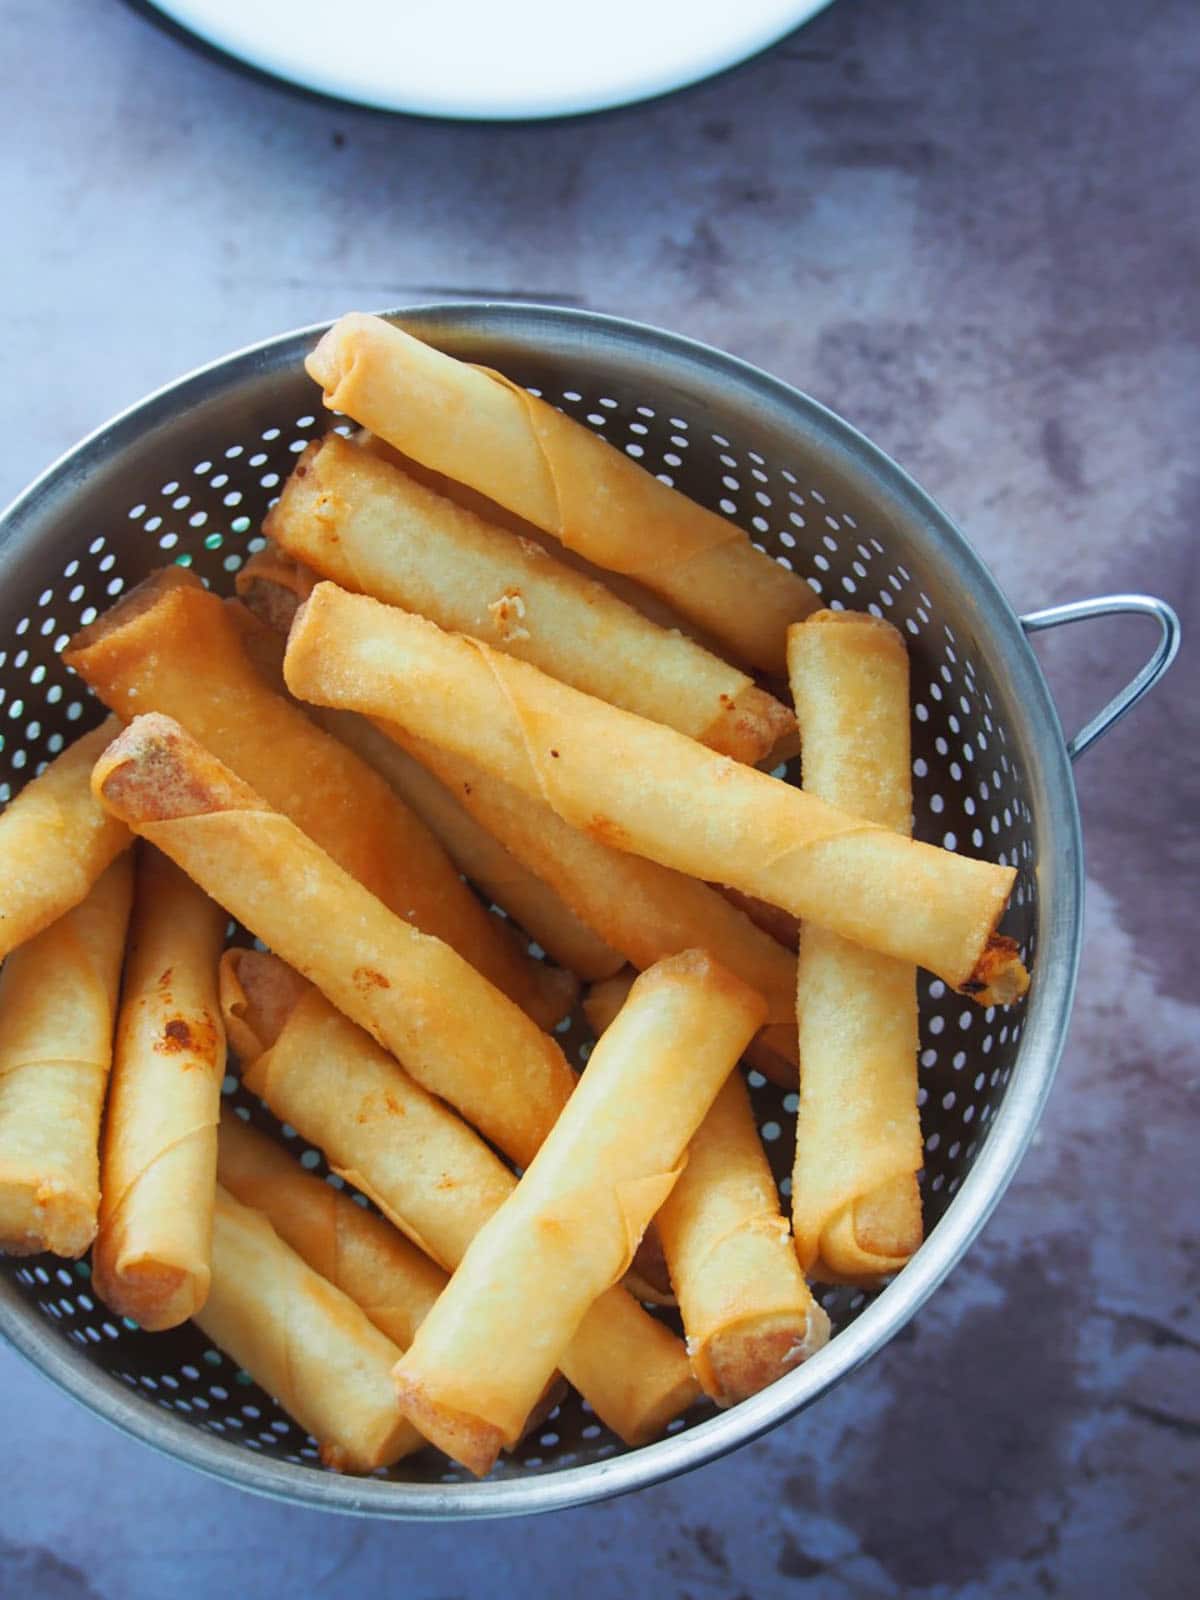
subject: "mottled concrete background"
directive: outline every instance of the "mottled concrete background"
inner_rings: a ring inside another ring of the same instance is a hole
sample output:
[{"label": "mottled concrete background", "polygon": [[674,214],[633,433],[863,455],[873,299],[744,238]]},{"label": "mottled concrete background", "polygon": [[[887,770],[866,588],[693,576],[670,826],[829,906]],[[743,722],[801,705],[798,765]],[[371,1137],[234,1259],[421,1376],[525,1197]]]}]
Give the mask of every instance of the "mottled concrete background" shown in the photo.
[{"label": "mottled concrete background", "polygon": [[[1122,588],[1151,588],[1197,617],[1197,531],[1200,527],[1200,190],[1200,17],[1194,0],[844,1],[745,70],[666,102],[572,125],[488,130],[391,120],[297,98],[195,56],[115,0],[2,0],[0,196],[7,378],[0,399],[0,495],[6,496],[82,433],[162,381],[244,342],[347,309],[459,294],[527,295],[628,314],[710,340],[771,369],[843,412],[899,458],[966,528],[1020,608]],[[442,1600],[474,1595],[865,1596],[1181,1595],[1195,1592],[1200,1260],[1195,1179],[1198,1017],[1194,950],[1200,751],[1194,651],[1164,688],[1079,769],[1090,868],[1087,949],[1069,1053],[1038,1143],[986,1235],[912,1331],[817,1409],[733,1459],[638,1497],[534,1524],[434,1529],[335,1520],[244,1498],[125,1441],[0,1352],[0,1594],[58,1600],[358,1591]],[[1068,724],[1095,706],[1149,646],[1148,629],[1131,622],[1058,635],[1044,653]]]}]

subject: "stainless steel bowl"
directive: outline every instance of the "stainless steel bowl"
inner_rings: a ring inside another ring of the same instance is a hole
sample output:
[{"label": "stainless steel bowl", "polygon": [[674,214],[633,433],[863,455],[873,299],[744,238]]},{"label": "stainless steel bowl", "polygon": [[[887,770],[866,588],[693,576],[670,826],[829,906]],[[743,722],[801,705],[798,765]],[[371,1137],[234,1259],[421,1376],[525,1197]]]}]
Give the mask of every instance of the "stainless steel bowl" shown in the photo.
[{"label": "stainless steel bowl", "polygon": [[[960,1259],[1005,1189],[1036,1127],[1065,1038],[1079,954],[1083,880],[1080,829],[1070,763],[1165,672],[1179,641],[1171,608],[1145,596],[1114,596],[1018,618],[969,544],[940,510],[893,462],[829,410],[745,364],[695,343],[615,319],[535,306],[465,304],[397,312],[405,326],[448,352],[502,369],[594,428],[700,502],[726,512],[769,552],[809,578],[828,604],[877,610],[906,631],[912,656],[917,835],[1020,867],[1007,925],[1035,971],[1027,1003],[1001,1013],[980,1010],[923,975],[920,986],[927,1243],[893,1283],[873,1298],[840,1288],[822,1296],[837,1332],[827,1349],[763,1393],[721,1415],[700,1409],[660,1443],[628,1452],[574,1399],[486,1481],[477,1484],[430,1453],[365,1481],[324,1473],[301,1430],[193,1328],[150,1336],[110,1315],[91,1293],[85,1264],[0,1258],[0,1329],[36,1366],[99,1415],[176,1458],[243,1487],[312,1506],[390,1517],[500,1516],[583,1503],[652,1483],[711,1460],[791,1417],[888,1342]],[[322,329],[304,329],[230,356],[164,389],[93,434],[34,483],[0,521],[0,800],[7,800],[59,747],[100,713],[57,659],[66,636],[157,565],[178,559],[227,590],[295,453],[328,423],[301,361]],[[1060,623],[1126,609],[1153,615],[1161,632],[1152,660],[1123,692],[1068,745],[1027,634]],[[752,1075],[757,1115],[782,1183],[790,1169],[791,1100]],[[276,1123],[229,1078],[225,1087],[244,1112],[286,1139]],[[576,1052],[589,1036],[577,1023],[564,1042]]]}]

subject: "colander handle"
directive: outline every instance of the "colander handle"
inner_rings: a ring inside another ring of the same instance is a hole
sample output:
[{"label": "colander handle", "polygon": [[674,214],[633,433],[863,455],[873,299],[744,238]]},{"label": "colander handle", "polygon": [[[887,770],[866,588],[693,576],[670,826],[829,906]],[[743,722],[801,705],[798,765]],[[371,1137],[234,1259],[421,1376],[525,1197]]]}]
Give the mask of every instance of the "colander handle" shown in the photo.
[{"label": "colander handle", "polygon": [[1181,626],[1174,608],[1159,598],[1138,594],[1118,594],[1063,604],[1024,615],[1020,619],[1024,632],[1031,634],[1073,622],[1125,613],[1136,613],[1153,617],[1159,624],[1160,636],[1155,652],[1129,683],[1067,743],[1067,754],[1073,762],[1131,709],[1163,676],[1176,656],[1181,642]]}]

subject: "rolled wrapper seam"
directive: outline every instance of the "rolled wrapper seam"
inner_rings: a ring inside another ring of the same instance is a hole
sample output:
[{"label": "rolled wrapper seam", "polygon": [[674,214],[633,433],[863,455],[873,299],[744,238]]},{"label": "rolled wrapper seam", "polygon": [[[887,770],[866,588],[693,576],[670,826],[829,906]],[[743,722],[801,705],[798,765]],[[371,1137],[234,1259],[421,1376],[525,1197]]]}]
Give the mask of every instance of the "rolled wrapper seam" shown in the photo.
[{"label": "rolled wrapper seam", "polygon": [[[469,877],[478,863],[478,836],[485,836],[485,874],[479,882],[521,920],[522,907],[532,911],[523,924],[564,966],[586,978],[600,978],[618,970],[623,956],[641,969],[678,950],[701,945],[768,999],[770,1023],[749,1051],[765,1074],[789,1089],[796,1082],[795,963],[793,958],[708,885],[609,846],[567,825],[552,809],[432,742],[413,738],[395,723],[371,722],[351,712],[314,708],[311,714],[370,761],[435,828],[447,823],[447,804],[459,809],[448,818],[447,848],[455,853],[463,822],[475,830],[476,845],[458,862]],[[278,623],[292,621],[298,601],[310,595],[317,580],[308,570],[270,547],[254,556],[238,576],[246,599]],[[505,892],[513,867],[523,875],[522,894],[510,905]],[[495,866],[496,851],[505,859]]]},{"label": "rolled wrapper seam", "polygon": [[601,583],[621,600],[662,629],[674,631],[694,640],[711,654],[721,657],[727,654],[713,637],[639,581],[591,562],[541,528],[464,483],[429,468],[362,428],[350,436],[351,444],[397,466],[436,493],[480,517],[484,521],[534,543],[560,563],[594,582]]},{"label": "rolled wrapper seam", "polygon": [[231,607],[206,590],[191,571],[174,566],[155,573],[72,639],[63,658],[122,717],[156,711],[174,718],[223,763],[248,781],[396,914],[447,942],[544,1025],[550,1026],[569,1010],[575,986],[569,976],[530,961],[463,883],[435,839],[386,782],[264,680],[254,643]]},{"label": "rolled wrapper seam", "polygon": [[[213,1140],[215,1120],[203,1117],[180,1129],[170,1144],[163,1146],[132,1178],[113,1208],[108,1226],[122,1242],[108,1247],[109,1258],[102,1267],[94,1261],[95,1290],[110,1309],[135,1318],[146,1331],[158,1331],[179,1325],[198,1310],[207,1291],[209,1269],[202,1240],[200,1250],[186,1252],[171,1241],[161,1247],[139,1239],[129,1217],[141,1200],[139,1192],[172,1187],[172,1167],[207,1166],[207,1148]],[[204,1227],[202,1215],[194,1220]]]},{"label": "rolled wrapper seam", "polygon": [[[405,1215],[390,1204],[388,1195],[374,1185],[369,1175],[353,1166],[348,1166],[329,1161],[330,1170],[348,1185],[362,1194],[376,1206],[388,1221],[420,1250],[449,1272],[453,1266]],[[248,1074],[244,1080],[252,1092],[259,1093],[257,1085],[263,1082],[261,1075]]]},{"label": "rolled wrapper seam", "polygon": [[151,1331],[177,1326],[198,1310],[208,1292],[216,1157],[216,1131],[226,1050],[216,991],[216,968],[225,933],[226,915],[172,864],[143,846],[139,851],[136,899],[105,1119],[99,1232],[93,1254],[93,1280],[98,1294],[113,1309]]},{"label": "rolled wrapper seam", "polygon": [[[806,1056],[801,1073],[792,1201],[797,1254],[804,1269],[820,1280],[870,1284],[903,1266],[922,1240],[922,1213],[917,1177],[924,1157],[917,1101],[918,1012],[914,966],[856,946],[823,929],[807,926],[802,933],[797,986],[797,1019]],[[821,612],[789,634],[789,661],[793,692],[804,729],[804,779],[809,788],[826,800],[860,810],[871,820],[904,836],[911,832],[912,802],[908,657],[903,638],[886,620],[849,612]]]},{"label": "rolled wrapper seam", "polygon": [[[721,1406],[733,1405],[770,1384],[824,1346],[829,1338],[829,1318],[814,1298],[799,1271],[787,1222],[781,1216],[764,1214],[740,1217],[722,1236],[706,1241],[701,1250],[691,1252],[681,1240],[682,1229],[659,1225],[678,1279],[677,1288],[691,1362],[706,1393]],[[686,1250],[686,1265],[679,1265]]]},{"label": "rolled wrapper seam", "polygon": [[[556,1045],[531,1022],[522,1027],[515,1020],[524,1015],[445,945],[436,952],[434,990],[404,982],[417,965],[410,958],[418,949],[439,943],[379,909],[378,924],[388,918],[399,937],[389,943],[360,931],[353,913],[370,898],[365,891],[337,894],[353,881],[348,879],[329,898],[319,893],[303,897],[293,879],[289,918],[315,936],[320,907],[335,916],[339,900],[347,907],[345,945],[359,958],[349,967],[307,953],[304,943],[276,936],[270,943],[380,1043],[402,1057],[424,1086],[444,1097],[518,1162],[528,1159],[570,1093],[574,1077]],[[203,868],[222,859],[251,859],[261,841],[273,834],[290,843],[291,825],[273,812],[249,811],[141,825],[145,837],[178,859],[201,863],[205,883],[215,883],[216,873]],[[224,893],[226,907],[256,933],[269,925],[257,912],[253,887],[246,894]],[[479,1042],[475,1051],[444,1046],[436,1031],[460,1041],[474,1035]],[[204,830],[200,848],[181,842],[181,833],[194,826]],[[238,852],[234,839],[252,848]]]},{"label": "rolled wrapper seam", "polygon": [[[691,1141],[687,1166],[657,1216],[658,1231],[681,1311],[690,1359],[704,1389],[720,1405],[730,1405],[758,1391],[826,1344],[830,1321],[802,1278],[744,1082],[736,1072],[729,1077]],[[595,987],[585,1002],[585,1011],[599,1034],[604,1032],[621,1004],[620,979]]]},{"label": "rolled wrapper seam", "polygon": [[13,1255],[50,1251],[66,1257],[81,1257],[96,1235],[99,1201],[99,1134],[106,1084],[111,1064],[114,1021],[132,886],[131,856],[123,852],[103,871],[84,900],[9,956],[0,972],[0,1247]]},{"label": "rolled wrapper seam", "polygon": [[208,1301],[194,1319],[203,1332],[241,1366],[319,1442],[323,1462],[342,1471],[367,1472],[422,1448],[425,1440],[395,1412],[387,1373],[400,1352],[345,1294],[310,1269],[278,1236],[266,1218],[218,1187],[213,1230],[213,1275]]},{"label": "rolled wrapper seam", "polygon": [[[820,1282],[870,1283],[900,1269],[921,1241],[921,1207],[916,1175],[922,1164],[923,1149],[916,1101],[918,1036],[915,976],[910,965],[860,948],[822,930],[804,929],[798,973],[798,1004],[801,1038],[807,1041],[807,1081],[802,1067],[792,1203],[797,1250],[802,1268]],[[891,1196],[890,1223],[871,1201]]]},{"label": "rolled wrapper seam", "polygon": [[[431,772],[367,719],[354,713],[308,706],[308,715],[376,771],[437,837],[460,871],[518,923],[565,971],[590,982],[617,971],[623,962],[562,900],[546,881],[528,868],[465,809]],[[238,574],[239,602],[231,602],[245,631],[244,641],[257,661],[264,655],[271,685],[286,693],[283,677],[284,643],[296,609],[319,579],[308,569],[270,545],[253,555]]]},{"label": "rolled wrapper seam", "polygon": [[783,670],[786,627],[811,613],[817,602],[807,584],[756,549],[740,529],[666,486],[620,451],[496,372],[454,361],[379,318],[354,315],[340,319],[305,362],[309,373],[323,386],[327,405],[345,412],[401,452],[466,483],[550,533],[594,563],[634,577],[695,620],[744,659],[767,670]]},{"label": "rolled wrapper seam", "polygon": [[498,1442],[509,1441],[542,1384],[566,1351],[587,1310],[628,1266],[634,1244],[675,1183],[681,1155],[742,1049],[761,1023],[765,1005],[759,996],[701,952],[689,951],[662,961],[636,981],[624,1010],[596,1047],[579,1086],[510,1197],[475,1236],[449,1284],[394,1373],[401,1407],[420,1430],[479,1474],[490,1467]]},{"label": "rolled wrapper seam", "polygon": [[[399,725],[380,721],[376,727],[435,773],[476,819],[496,834],[531,870],[547,879],[573,911],[640,970],[689,947],[703,947],[767,1000],[769,1024],[760,1037],[789,1062],[795,1063],[795,958],[707,884],[616,848],[569,825],[549,806],[429,740],[415,738]],[[795,1081],[794,1066],[781,1079],[790,1088]]]},{"label": "rolled wrapper seam", "polygon": [[[729,884],[871,948],[923,965],[953,986],[976,992],[977,972],[1015,878],[1016,871],[912,841],[838,811],[792,786],[716,754],[671,730],[597,701],[471,639],[446,634],[426,621],[321,583],[294,622],[284,666],[290,689],[301,697],[386,718],[483,766],[547,803],[567,822],[614,845],[694,876]],[[1013,949],[1006,964],[1017,990],[1028,981]]]},{"label": "rolled wrapper seam", "polygon": [[516,921],[562,967],[588,982],[611,975],[622,966],[622,956],[607,945],[543,878],[527,867],[482,825],[425,766],[367,720],[352,713],[312,708],[312,715],[334,736],[342,739],[389,781],[438,838],[462,873]]},{"label": "rolled wrapper seam", "polygon": [[443,627],[470,634],[600,698],[676,728],[736,759],[756,763],[795,732],[792,712],[756,686],[748,676],[681,635],[656,626],[601,585],[568,568],[538,544],[490,524],[429,489],[402,470],[333,434],[307,447],[263,528],[289,555],[346,588],[424,615]]},{"label": "rolled wrapper seam", "polygon": [[[515,1188],[516,1180],[493,1153],[445,1104],[417,1085],[377,1044],[273,956],[228,951],[222,962],[222,1004],[229,1032],[244,1060],[244,1084],[325,1153],[331,1168],[372,1200],[391,1223],[449,1272],[456,1268],[474,1236]],[[582,1319],[558,1367],[591,1404],[599,1418],[630,1445],[648,1442],[695,1401],[699,1392],[680,1341],[621,1288],[601,1296]],[[243,962],[266,965],[274,994],[270,1011],[255,1018],[239,973]]]},{"label": "rolled wrapper seam", "polygon": [[[511,1300],[513,1282],[540,1282],[552,1287],[573,1279],[578,1314],[552,1348],[547,1341],[542,1364],[547,1375],[563,1362],[570,1373],[569,1345],[588,1309],[604,1291],[615,1286],[628,1268],[645,1227],[671,1190],[681,1168],[613,1186],[589,1185],[558,1195],[552,1204],[523,1208],[516,1192],[505,1204],[507,1225],[525,1230],[527,1248],[507,1249],[490,1267],[478,1251],[472,1258],[478,1304],[491,1307]],[[533,1390],[511,1388],[500,1344],[494,1360],[494,1381],[478,1366],[465,1367],[452,1349],[440,1360],[421,1353],[421,1385],[437,1390],[437,1406],[484,1422],[489,1434],[494,1430],[502,1446],[512,1447],[522,1435]],[[524,1360],[543,1343],[535,1318],[526,1325]],[[415,1421],[426,1412],[416,1409],[409,1413]],[[586,1285],[600,1285],[589,1294]]]},{"label": "rolled wrapper seam", "polygon": [[333,1003],[404,1059],[415,1076],[458,1107],[517,1162],[529,1161],[573,1089],[574,1075],[557,1045],[453,950],[398,918],[340,868],[289,820],[265,807],[259,797],[166,717],[138,717],[98,762],[92,782],[104,803],[171,858],[233,915],[323,989]]},{"label": "rolled wrapper seam", "polygon": [[32,778],[0,814],[0,959],[38,934],[84,899],[105,869],[132,841],[130,831],[98,805],[89,788],[90,772],[97,757],[121,726],[111,716],[102,726],[81,737],[55,758],[39,776]]},{"label": "rolled wrapper seam", "polygon": [[408,1347],[416,1328],[445,1286],[448,1275],[390,1224],[355,1204],[350,1195],[338,1191],[304,1168],[276,1144],[233,1116],[223,1117],[219,1135],[219,1175],[222,1185],[243,1203],[263,1212],[281,1238],[315,1270],[355,1301],[374,1324],[402,1350]]}]

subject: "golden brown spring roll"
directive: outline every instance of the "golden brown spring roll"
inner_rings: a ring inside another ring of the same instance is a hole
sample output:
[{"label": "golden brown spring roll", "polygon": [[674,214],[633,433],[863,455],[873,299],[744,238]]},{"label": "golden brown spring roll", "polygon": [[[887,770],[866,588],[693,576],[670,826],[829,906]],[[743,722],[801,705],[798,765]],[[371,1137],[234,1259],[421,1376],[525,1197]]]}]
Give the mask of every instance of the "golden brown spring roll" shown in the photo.
[{"label": "golden brown spring roll", "polygon": [[[801,1264],[814,1278],[869,1283],[902,1267],[922,1241],[922,1210],[917,1178],[923,1160],[917,1099],[918,1018],[915,968],[911,964],[849,943],[834,933],[809,925],[802,931],[796,1009],[803,1053],[792,1203],[795,1244]],[[823,611],[789,635],[789,666],[804,738],[804,781],[809,793],[903,835],[912,833],[908,657],[902,637],[890,623],[862,613]]]},{"label": "golden brown spring roll", "polygon": [[396,1411],[388,1374],[401,1352],[346,1294],[312,1270],[278,1235],[263,1214],[244,1205],[218,1185],[213,1226],[211,1287],[206,1303],[194,1319],[199,1327],[318,1441],[323,1464],[341,1471],[365,1473],[424,1447],[425,1442]]},{"label": "golden brown spring roll", "polygon": [[777,1189],[760,1139],[744,1080],[736,1073],[730,1077],[692,1140],[684,1173],[656,1220],[682,1316],[692,1365],[706,1393],[720,1405],[729,1406],[761,1390],[821,1348],[829,1338],[829,1319],[815,1300],[798,1265],[787,1221],[780,1213]]},{"label": "golden brown spring roll", "polygon": [[[437,831],[450,804],[475,831],[474,860],[491,841],[504,855],[494,872],[495,891],[484,878],[479,879],[566,968],[595,982],[619,968],[622,956],[642,969],[684,948],[702,947],[767,998],[771,1021],[746,1054],[768,1077],[788,1088],[796,1083],[795,962],[741,912],[730,914],[733,895],[614,848],[567,825],[552,809],[439,746],[413,738],[395,724],[373,724],[352,712],[313,708],[311,714],[397,786],[400,795]],[[239,572],[239,587],[246,604],[273,627],[288,627],[317,582],[311,570],[269,545]],[[666,1287],[653,1272],[641,1283],[647,1298],[663,1298]],[[503,898],[510,864],[523,876],[512,888],[512,904]],[[796,924],[787,914],[754,901],[759,911]],[[443,839],[452,855],[462,830]],[[471,877],[471,864],[459,857],[459,865]],[[522,921],[523,906],[537,923]]]},{"label": "golden brown spring roll", "polygon": [[741,660],[765,670],[783,671],[786,627],[815,610],[815,595],[804,581],[755,548],[742,530],[660,482],[624,453],[499,374],[455,361],[380,318],[354,314],[340,318],[307,359],[307,370],[323,387],[326,404],[348,415],[405,454],[482,492],[601,566],[635,578],[722,641]]},{"label": "golden brown spring roll", "polygon": [[81,737],[54,759],[39,777],[32,778],[0,814],[0,959],[47,927],[84,899],[107,866],[132,843],[129,831],[96,803],[89,786],[93,763],[121,727],[116,718],[109,718],[102,726]]},{"label": "golden brown spring roll", "polygon": [[[249,1127],[236,1114],[222,1117],[219,1133],[219,1181],[238,1199],[262,1211],[282,1238],[314,1269],[348,1295],[402,1351],[410,1344],[416,1328],[448,1281],[448,1273],[393,1226],[308,1172],[273,1141]],[[274,956],[235,948],[223,958],[221,986],[236,1043],[248,1061],[257,1062],[264,1037],[277,1037],[310,986]],[[566,1392],[562,1379],[555,1377],[529,1416],[526,1431],[537,1426]],[[414,1092],[419,1117],[422,1092],[406,1080]],[[362,1104],[355,1108],[365,1124]]]},{"label": "golden brown spring roll", "polygon": [[408,613],[322,582],[295,618],[285,659],[288,687],[300,698],[399,722],[410,732],[456,752],[549,804],[564,820],[602,841],[691,875],[728,884],[873,949],[926,967],[951,985],[993,1004],[1023,992],[1028,980],[1011,940],[1000,946],[1001,960],[984,962],[1015,877],[1015,870],[922,844],[857,818],[758,770],[718,755],[684,736],[559,683],[536,668]]},{"label": "golden brown spring roll", "polygon": [[[370,722],[354,713],[311,707],[309,713],[325,730],[340,739],[385,779],[437,837],[460,870],[512,916],[562,968],[591,982],[617,971],[623,958],[600,939],[542,878],[531,871],[466,810],[430,772]],[[309,569],[271,545],[254,554],[238,574],[241,613],[268,628],[278,640],[278,675],[281,686],[284,643],[296,610],[319,580]],[[254,634],[255,647],[262,652],[261,639]]]},{"label": "golden brown spring roll", "polygon": [[[457,868],[515,918],[570,978],[565,980],[548,968],[542,985],[551,1008],[563,1007],[576,991],[575,979],[614,970],[621,962],[573,914],[546,884],[542,884],[458,807],[437,781],[366,720],[352,713],[305,707],[311,720],[345,745],[387,782],[437,839]],[[252,556],[237,576],[251,575],[248,593],[264,609],[261,617],[246,600],[227,598],[224,603],[252,663],[275,693],[287,694],[282,672],[286,634],[296,607],[289,600],[284,614],[277,612],[278,600],[291,594],[274,579],[260,583],[257,574],[284,566],[300,574],[308,571],[270,546]],[[527,952],[519,927],[497,917],[503,936],[518,945],[523,959]],[[538,925],[529,927],[522,921],[521,910],[527,911]],[[492,887],[506,891],[513,903],[510,908]],[[467,862],[480,871],[479,877],[468,868]]]},{"label": "golden brown spring roll", "polygon": [[321,987],[329,999],[404,1061],[418,1081],[448,1100],[515,1161],[527,1163],[571,1093],[575,1077],[556,1043],[452,948],[397,917],[286,817],[271,810],[261,798],[176,723],[154,713],[135,719],[98,761],[92,783],[100,800],[139,834],[161,849],[246,927]]},{"label": "golden brown spring roll", "polygon": [[10,955],[0,971],[0,1249],[16,1255],[49,1251],[68,1258],[82,1256],[96,1235],[99,1201],[99,1135],[105,1088],[111,1064],[114,1021],[132,887],[132,864],[127,852],[110,863],[82,902]]},{"label": "golden brown spring roll", "polygon": [[595,564],[542,529],[469,486],[428,467],[392,447],[364,428],[349,435],[350,444],[396,466],[436,494],[451,501],[488,523],[537,544],[561,564],[602,585],[658,627],[676,631],[694,640],[711,654],[721,656],[723,647],[711,635],[635,579]]},{"label": "golden brown spring roll", "polygon": [[541,546],[489,524],[422,485],[396,467],[332,434],[306,448],[263,528],[287,554],[345,588],[423,614],[445,628],[468,633],[606,701],[672,727],[733,758],[751,763],[764,759],[795,726],[791,712],[756,686],[751,678],[684,637],[657,627],[606,589],[551,558]]},{"label": "golden brown spring roll", "polygon": [[111,1308],[153,1332],[179,1325],[199,1310],[209,1290],[213,1198],[216,1176],[216,1133],[226,1047],[217,994],[217,966],[225,935],[227,915],[167,859],[143,845],[138,856],[134,909],[106,1111],[101,1161],[101,1207],[92,1278],[101,1297]]},{"label": "golden brown spring roll", "polygon": [[[450,1271],[456,1267],[474,1236],[514,1189],[516,1180],[484,1142],[443,1103],[420,1088],[387,1053],[274,956],[230,950],[222,962],[223,1008],[231,1041],[245,1063],[245,1085],[324,1152],[331,1167],[363,1193],[423,1251]],[[599,1417],[631,1446],[649,1441],[694,1402],[699,1393],[681,1342],[621,1289],[612,1289],[591,1308],[559,1362],[560,1370],[591,1404]]]},{"label": "golden brown spring roll", "polygon": [[670,957],[637,979],[624,1010],[600,1040],[578,1089],[511,1196],[474,1239],[449,1284],[394,1371],[400,1407],[419,1430],[478,1475],[488,1472],[501,1448],[517,1439],[526,1416],[589,1307],[624,1275],[643,1230],[675,1186],[689,1141],[765,1012],[762,999],[700,951]]},{"label": "golden brown spring roll", "polygon": [[[729,1077],[690,1143],[686,1167],[654,1221],[683,1319],[691,1362],[705,1392],[718,1404],[726,1407],[759,1391],[823,1346],[829,1337],[829,1318],[815,1301],[798,1266],[788,1225],[780,1212],[776,1187],[755,1123],[745,1083],[736,1071]],[[594,985],[583,1006],[596,1034],[602,1034],[618,1014],[626,996],[621,979]]]},{"label": "golden brown spring roll", "polygon": [[481,825],[431,772],[367,720],[352,713],[312,709],[320,723],[384,776],[440,841],[461,872],[507,912],[563,968],[588,982],[611,975],[620,968],[624,960],[580,919],[553,888],[525,866]]},{"label": "golden brown spring roll", "polygon": [[686,948],[706,948],[724,966],[760,992],[767,1001],[769,1024],[750,1048],[757,1066],[788,1088],[795,1085],[797,1050],[794,1010],[795,959],[707,884],[617,848],[568,824],[546,804],[485,771],[467,758],[414,738],[396,724],[379,723],[380,728],[431,769],[477,821],[533,872],[545,879],[578,916],[641,971]]},{"label": "golden brown spring roll", "polygon": [[310,1173],[277,1144],[230,1113],[221,1117],[218,1141],[218,1178],[223,1187],[242,1203],[262,1212],[282,1239],[315,1271],[346,1294],[400,1350],[407,1349],[417,1328],[447,1282],[447,1273],[387,1222]]},{"label": "golden brown spring roll", "polygon": [[[794,1088],[797,1081],[796,1029],[767,1025],[747,1046],[744,1056],[747,1065],[756,1069],[780,1087]],[[583,1009],[594,1031],[599,1034],[625,1003],[639,970],[628,964],[615,974],[590,985],[583,1002]],[[661,1298],[662,1303],[674,1303],[673,1292],[662,1294],[666,1286],[664,1264],[661,1271],[656,1268],[649,1273],[650,1299]],[[761,986],[751,982],[751,986],[763,992]],[[639,1269],[643,1252],[639,1251]],[[751,981],[739,972],[745,982]],[[709,954],[719,954],[710,948]],[[777,1053],[772,1044],[780,1047]]]},{"label": "golden brown spring roll", "polygon": [[247,655],[240,630],[224,604],[187,570],[172,566],[151,577],[73,639],[63,657],[114,711],[127,718],[154,710],[172,717],[323,847],[341,865],[398,915],[448,943],[546,1027],[569,1011],[575,989],[568,975],[526,959],[468,890],[434,838],[391,789],[349,751],[313,725],[300,709],[269,689]]},{"label": "golden brown spring roll", "polygon": [[[624,1281],[630,1291],[646,1304],[676,1307],[677,1301],[655,1222],[652,1220],[646,1229]],[[626,1002],[638,976],[637,969],[627,965],[616,974],[591,985],[581,1004],[588,1022],[598,1037],[617,1015]]]}]

